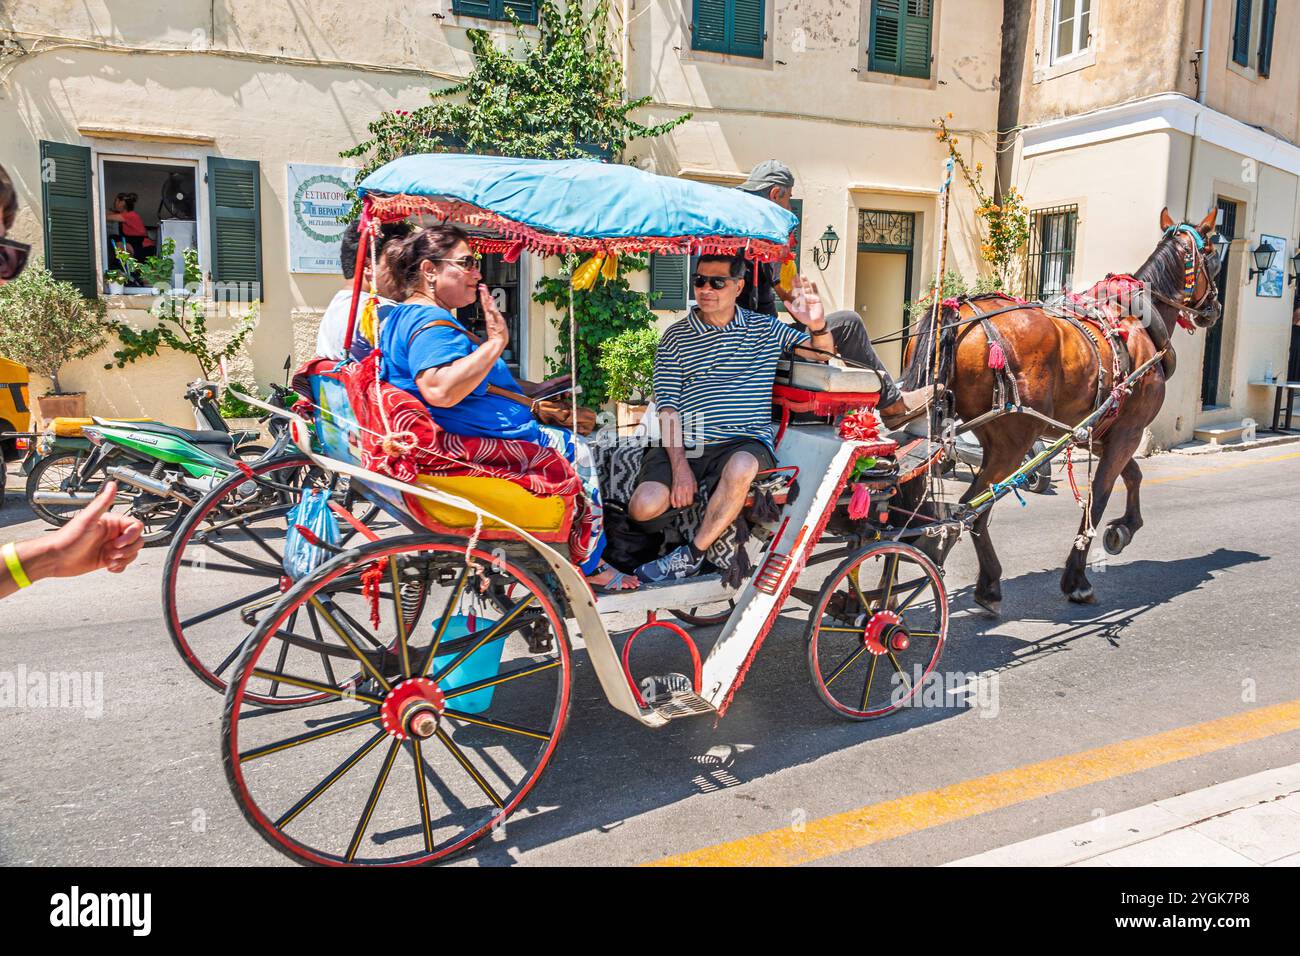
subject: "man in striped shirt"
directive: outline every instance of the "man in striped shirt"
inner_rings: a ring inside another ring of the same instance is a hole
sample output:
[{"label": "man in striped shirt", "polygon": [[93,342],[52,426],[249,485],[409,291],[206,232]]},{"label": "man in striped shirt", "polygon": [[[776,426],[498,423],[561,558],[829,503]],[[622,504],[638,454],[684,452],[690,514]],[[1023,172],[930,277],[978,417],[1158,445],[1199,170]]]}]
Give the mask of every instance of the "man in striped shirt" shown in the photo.
[{"label": "man in striped shirt", "polygon": [[[760,470],[775,467],[771,396],[778,358],[793,347],[800,357],[824,362],[834,347],[815,284],[797,276],[789,311],[797,325],[785,325],[771,316],[738,308],[736,302],[744,282],[746,264],[743,257],[701,255],[692,281],[698,306],[666,331],[658,348],[654,371],[654,394],[659,416],[661,444],[647,450],[628,510],[631,519],[645,524],[692,505],[700,483],[712,491],[704,517],[692,541],[636,569],[635,576],[645,584],[681,579],[699,573],[707,549],[739,515],[752,482]],[[807,342],[813,349],[796,348]]]}]

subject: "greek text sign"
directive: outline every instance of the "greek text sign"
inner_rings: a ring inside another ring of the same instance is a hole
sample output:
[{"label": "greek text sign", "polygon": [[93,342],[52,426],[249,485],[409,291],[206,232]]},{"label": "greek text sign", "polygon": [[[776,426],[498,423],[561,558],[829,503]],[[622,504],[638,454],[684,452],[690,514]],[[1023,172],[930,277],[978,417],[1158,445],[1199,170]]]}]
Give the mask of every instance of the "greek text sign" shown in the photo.
[{"label": "greek text sign", "polygon": [[289,206],[289,248],[290,272],[340,275],[340,242],[346,225],[337,220],[351,207],[346,192],[352,187],[356,170],[352,168],[289,163],[287,167]]}]

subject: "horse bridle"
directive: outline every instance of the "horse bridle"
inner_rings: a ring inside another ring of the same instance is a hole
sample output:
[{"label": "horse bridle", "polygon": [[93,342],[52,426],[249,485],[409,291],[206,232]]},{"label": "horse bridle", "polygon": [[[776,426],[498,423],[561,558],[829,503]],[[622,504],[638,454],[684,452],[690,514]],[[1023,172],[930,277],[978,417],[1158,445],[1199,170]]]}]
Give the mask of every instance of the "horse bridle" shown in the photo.
[{"label": "horse bridle", "polygon": [[[1148,295],[1165,305],[1178,310],[1178,321],[1186,327],[1193,325],[1189,317],[1203,319],[1213,315],[1217,317],[1220,307],[1217,297],[1217,284],[1206,264],[1208,257],[1204,251],[1205,240],[1194,225],[1184,223],[1168,227],[1164,237],[1175,236],[1182,231],[1186,233],[1193,239],[1184,261],[1184,284],[1180,301],[1176,301],[1148,287],[1144,290]],[[1196,281],[1202,275],[1206,281],[1206,292],[1193,305],[1192,300],[1195,291]]]}]

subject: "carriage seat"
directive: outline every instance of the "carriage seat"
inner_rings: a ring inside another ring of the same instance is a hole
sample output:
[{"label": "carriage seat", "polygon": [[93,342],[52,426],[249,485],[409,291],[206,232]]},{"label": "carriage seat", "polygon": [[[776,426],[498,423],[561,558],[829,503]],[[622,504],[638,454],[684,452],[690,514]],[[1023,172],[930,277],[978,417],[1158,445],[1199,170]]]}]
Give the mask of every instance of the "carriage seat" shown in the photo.
[{"label": "carriage seat", "polygon": [[[539,496],[513,482],[501,478],[478,476],[439,476],[420,474],[415,479],[415,484],[461,497],[535,535],[558,534],[566,531],[571,501],[563,496]],[[414,496],[408,496],[408,502],[418,507],[417,518],[426,518],[443,528],[473,530],[476,520],[473,514],[454,506]],[[489,519],[484,521],[483,528],[490,531],[501,530],[507,527],[502,522]]]}]

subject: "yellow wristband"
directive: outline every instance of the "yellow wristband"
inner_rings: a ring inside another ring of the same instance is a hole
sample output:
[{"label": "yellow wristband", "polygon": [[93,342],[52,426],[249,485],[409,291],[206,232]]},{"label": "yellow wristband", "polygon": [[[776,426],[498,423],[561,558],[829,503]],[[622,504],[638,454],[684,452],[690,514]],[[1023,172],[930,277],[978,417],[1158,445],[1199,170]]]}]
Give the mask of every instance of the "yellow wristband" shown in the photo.
[{"label": "yellow wristband", "polygon": [[29,587],[32,583],[28,577],[18,557],[15,543],[11,542],[4,545],[0,551],[12,579],[19,589]]}]

